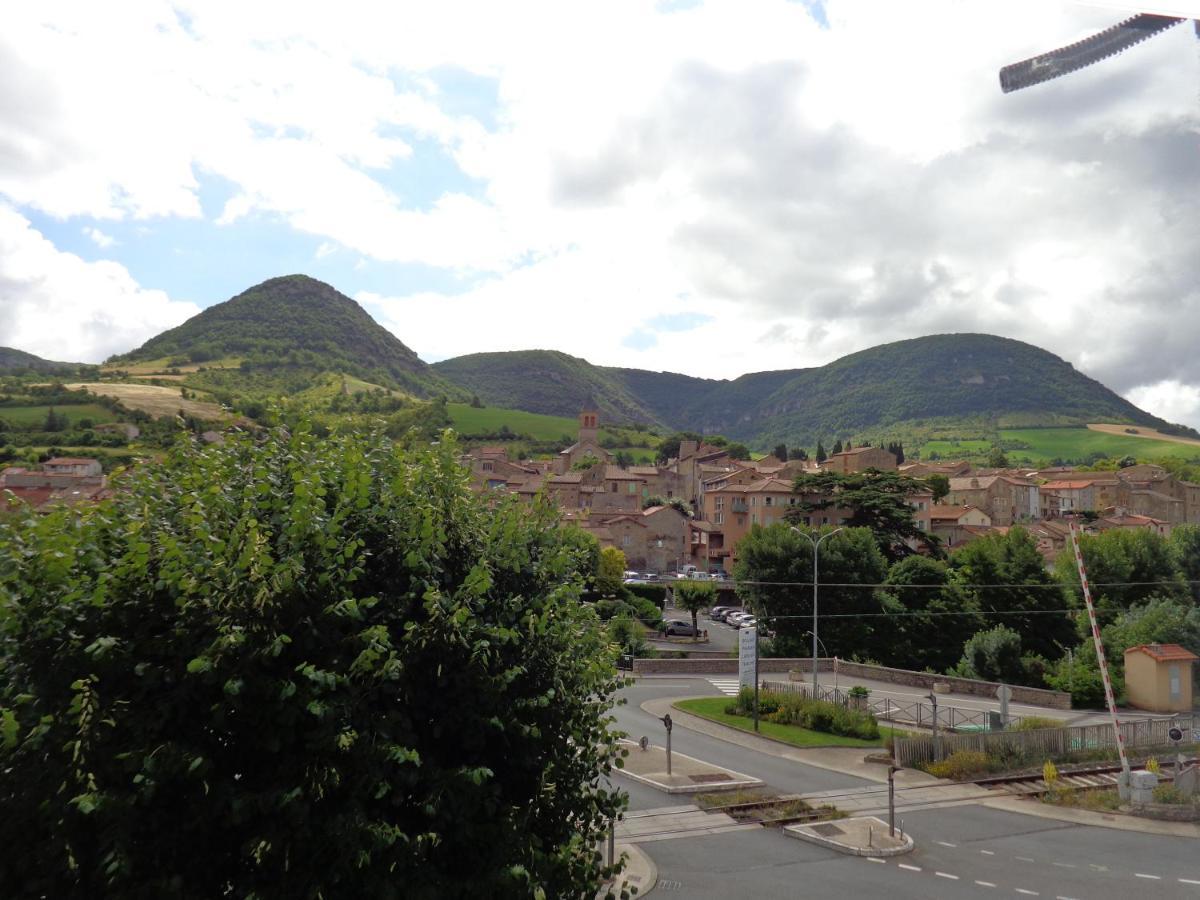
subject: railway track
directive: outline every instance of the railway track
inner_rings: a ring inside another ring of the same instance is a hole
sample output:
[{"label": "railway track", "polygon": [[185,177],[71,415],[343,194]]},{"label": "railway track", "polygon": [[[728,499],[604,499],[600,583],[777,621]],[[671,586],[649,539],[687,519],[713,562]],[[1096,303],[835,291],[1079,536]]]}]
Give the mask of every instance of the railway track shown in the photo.
[{"label": "railway track", "polygon": [[780,797],[742,803],[710,807],[708,811],[725,813],[740,824],[757,824],[767,827],[806,823],[832,818],[829,808],[799,810],[795,808],[800,801],[794,798]]},{"label": "railway track", "polygon": [[[1094,790],[1116,787],[1121,768],[1118,764],[1073,768],[1068,770],[1058,769],[1057,789],[1080,790]],[[1034,774],[989,777],[974,779],[974,783],[984,787],[1000,790],[1018,796],[1039,796],[1048,792],[1049,788],[1041,775]],[[1172,765],[1163,763],[1159,778],[1164,782],[1174,781],[1174,770]],[[1197,763],[1197,758],[1185,760],[1186,765]]]}]

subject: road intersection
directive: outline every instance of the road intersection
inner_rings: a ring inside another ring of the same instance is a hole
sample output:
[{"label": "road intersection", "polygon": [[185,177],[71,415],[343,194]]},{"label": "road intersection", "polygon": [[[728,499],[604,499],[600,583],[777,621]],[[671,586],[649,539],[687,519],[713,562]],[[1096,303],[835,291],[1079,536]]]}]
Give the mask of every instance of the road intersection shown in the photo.
[{"label": "road intersection", "polygon": [[[1166,834],[1105,828],[985,806],[977,788],[930,785],[928,777],[913,773],[898,791],[897,815],[918,844],[914,853],[881,861],[852,857],[786,837],[778,829],[741,827],[708,819],[687,807],[685,801],[616,775],[615,782],[630,793],[630,809],[645,840],[638,845],[657,865],[660,892],[695,898],[762,897],[964,897],[1125,898],[1148,892],[1150,898],[1200,897],[1200,831]],[[674,713],[673,745],[677,751],[760,778],[779,793],[865,799],[864,805],[882,806],[884,767],[848,762],[854,754],[786,747]],[[622,705],[615,711],[618,726],[636,739],[643,735],[660,744],[664,730],[657,713],[679,697],[721,696],[709,676],[642,678],[621,692]],[[621,840],[639,840],[626,831]]]}]

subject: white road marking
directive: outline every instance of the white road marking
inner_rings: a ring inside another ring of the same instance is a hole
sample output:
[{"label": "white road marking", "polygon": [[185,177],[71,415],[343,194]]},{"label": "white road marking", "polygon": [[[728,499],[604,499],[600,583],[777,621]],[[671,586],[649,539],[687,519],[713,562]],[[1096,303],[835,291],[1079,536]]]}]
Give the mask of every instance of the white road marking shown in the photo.
[{"label": "white road marking", "polygon": [[1072,869],[1078,867],[1074,864],[1070,864],[1056,861],[1051,864],[1059,867]]},{"label": "white road marking", "polygon": [[868,862],[882,864],[886,864],[886,861],[883,859],[871,857],[866,857]]},{"label": "white road marking", "polygon": [[900,863],[898,867],[906,870],[918,872],[922,871],[921,867]]},{"label": "white road marking", "polygon": [[1200,880],[1196,880],[1181,878],[1177,879],[1181,883],[1196,885],[1200,885]]},{"label": "white road marking", "polygon": [[1037,892],[1020,888],[1015,888],[1016,892],[1024,895],[1037,896],[1041,895]]},{"label": "white road marking", "polygon": [[740,690],[740,684],[738,680],[720,679],[710,679],[708,680],[716,689],[729,696],[737,696]]},{"label": "white road marking", "polygon": [[985,850],[978,851],[982,854],[987,855],[995,855],[995,851]]},{"label": "white road marking", "polygon": [[1057,897],[1056,895],[1056,900],[1076,900],[1076,898],[1067,897],[1062,895],[1058,895]]},{"label": "white road marking", "polygon": [[943,841],[938,841],[934,842],[942,846],[950,848],[956,848],[957,846],[956,844]]},{"label": "white road marking", "polygon": [[1021,856],[1014,857],[1019,861],[1027,862],[1032,863],[1036,861],[1032,858],[1030,858]]},{"label": "white road marking", "polygon": [[952,874],[939,871],[935,871],[935,876],[949,879],[954,880],[959,880],[959,876]]},{"label": "white road marking", "polygon": [[1135,877],[1152,880],[1161,880],[1161,876],[1151,874],[1135,873]]},{"label": "white road marking", "polygon": [[997,884],[985,881],[977,880],[974,883],[978,885],[988,887],[995,888]]}]

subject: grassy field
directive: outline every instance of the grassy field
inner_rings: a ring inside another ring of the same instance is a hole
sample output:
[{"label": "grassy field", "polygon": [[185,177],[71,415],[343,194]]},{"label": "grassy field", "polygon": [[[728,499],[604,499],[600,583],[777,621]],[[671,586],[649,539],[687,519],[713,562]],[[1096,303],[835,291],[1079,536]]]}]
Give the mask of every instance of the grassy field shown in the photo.
[{"label": "grassy field", "polygon": [[187,415],[210,421],[222,420],[230,417],[217,404],[189,399],[183,399],[179,389],[162,386],[100,382],[68,385],[71,390],[84,389],[100,395],[111,396],[117,399],[127,408],[142,410],[155,417],[174,416],[182,409]]},{"label": "grassy field", "polygon": [[943,459],[952,459],[988,453],[992,442],[980,439],[967,439],[965,440],[930,440],[921,446],[920,451],[923,459],[929,459],[929,454],[935,452]]},{"label": "grassy field", "polygon": [[1020,441],[1029,444],[1032,449],[1006,451],[1010,459],[1081,459],[1094,452],[1113,457],[1131,456],[1150,460],[1168,457],[1187,459],[1200,458],[1200,446],[1121,434],[1112,434],[1081,428],[1036,428],[1032,429],[1005,429],[1000,431],[1000,441]]},{"label": "grassy field", "polygon": [[[84,404],[80,405],[57,405],[53,407],[57,415],[65,415],[72,426],[81,419],[87,418],[98,424],[114,421],[114,415],[110,410],[97,404]],[[38,425],[44,421],[51,405],[0,407],[0,419],[19,426]]]},{"label": "grassy field", "polygon": [[[859,747],[878,747],[892,730],[880,727],[881,737],[879,741],[869,741],[814,731],[794,726],[777,724],[760,720],[760,734],[801,747],[836,746]],[[748,718],[726,714],[725,709],[731,701],[731,697],[701,698],[680,701],[674,704],[676,708],[715,722],[744,731],[753,732],[753,721]]]},{"label": "grassy field", "polygon": [[222,368],[238,368],[242,362],[241,358],[229,357],[210,361],[203,363],[189,363],[177,366],[168,366],[169,357],[163,357],[155,360],[116,364],[102,367],[102,373],[108,375],[118,372],[124,372],[136,376],[141,376],[159,373],[166,373],[168,369],[184,374],[197,372],[201,366],[209,369]]},{"label": "grassy field", "polygon": [[463,434],[494,432],[505,426],[514,433],[531,435],[534,439],[548,441],[557,439],[565,435],[576,436],[579,427],[576,419],[572,418],[545,415],[516,410],[489,407],[477,408],[461,403],[449,403],[447,407],[454,429]]}]

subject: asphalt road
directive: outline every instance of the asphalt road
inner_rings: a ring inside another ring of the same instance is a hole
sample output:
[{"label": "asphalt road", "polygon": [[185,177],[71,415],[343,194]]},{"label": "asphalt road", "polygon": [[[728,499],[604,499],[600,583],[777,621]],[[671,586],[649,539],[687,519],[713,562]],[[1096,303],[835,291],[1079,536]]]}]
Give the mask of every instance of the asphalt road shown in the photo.
[{"label": "asphalt road", "polygon": [[[913,853],[879,862],[850,857],[785,836],[775,828],[680,837],[640,845],[659,866],[659,892],[691,898],[862,897],[905,898],[975,897],[1112,898],[1200,898],[1200,846],[1196,840],[1076,825],[969,804],[905,813],[902,824],[918,843]],[[808,791],[863,786],[863,780],[779,759],[676,726],[672,745],[678,750],[758,777],[782,791]],[[618,724],[636,738],[645,732],[658,742],[664,726],[638,706],[653,697],[717,694],[705,678],[647,679],[621,692],[628,702],[616,711]],[[685,798],[672,797],[617,776],[616,782],[630,793],[633,810],[685,804]]]},{"label": "asphalt road", "polygon": [[[672,751],[692,756],[760,779],[780,791],[801,793],[867,786],[874,783],[859,778],[747,750],[737,745],[676,726],[672,734]],[[642,710],[640,704],[652,698],[675,696],[722,696],[720,692],[704,678],[682,679],[645,679],[619,693],[625,703],[614,710],[617,727],[625,732],[635,741],[645,734],[657,745],[665,744],[665,727],[658,718]],[[641,791],[636,797],[631,790],[631,809],[650,808],[685,803],[686,799],[654,791],[655,800],[642,805]],[[629,779],[619,778],[622,788],[635,783]]]}]

